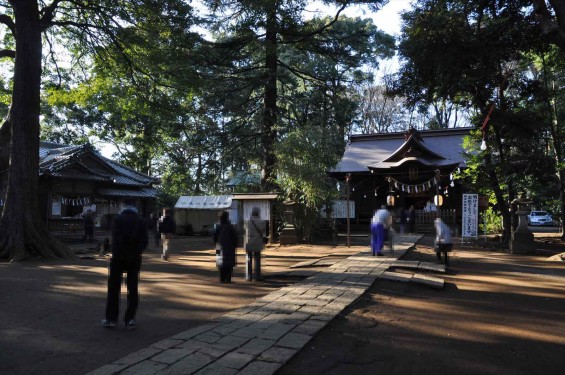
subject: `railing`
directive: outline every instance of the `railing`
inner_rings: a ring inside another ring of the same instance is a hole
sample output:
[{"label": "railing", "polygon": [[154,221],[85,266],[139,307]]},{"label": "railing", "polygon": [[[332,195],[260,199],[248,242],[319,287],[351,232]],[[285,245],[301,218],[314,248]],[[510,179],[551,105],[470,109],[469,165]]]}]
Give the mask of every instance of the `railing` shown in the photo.
[{"label": "railing", "polygon": [[440,217],[447,225],[453,229],[457,227],[456,216],[456,209],[440,209],[442,210],[429,212],[422,210],[416,210],[416,233],[434,233],[434,221],[436,217]]}]

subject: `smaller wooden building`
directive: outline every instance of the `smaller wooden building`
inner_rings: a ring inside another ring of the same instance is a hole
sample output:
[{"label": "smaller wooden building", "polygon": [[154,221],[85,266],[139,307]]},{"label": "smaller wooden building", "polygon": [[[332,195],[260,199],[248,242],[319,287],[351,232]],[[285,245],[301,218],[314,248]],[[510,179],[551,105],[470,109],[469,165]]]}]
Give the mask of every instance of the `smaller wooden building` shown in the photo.
[{"label": "smaller wooden building", "polygon": [[[279,195],[275,193],[238,193],[240,194],[209,196],[181,196],[175,205],[175,220],[177,224],[177,233],[182,235],[197,234],[210,234],[215,223],[217,223],[219,213],[224,210],[229,212],[231,221],[242,234],[244,220],[249,220],[253,208],[257,206],[260,210],[260,219],[269,222],[269,228],[274,228],[274,216],[272,213],[272,203]],[[272,241],[272,231],[269,232],[270,241]]]},{"label": "smaller wooden building", "polygon": [[60,231],[73,235],[82,232],[82,215],[89,209],[94,215],[95,226],[104,229],[110,228],[113,216],[119,213],[124,206],[125,200],[134,202],[142,216],[146,217],[154,211],[157,192],[153,185],[159,183],[159,179],[143,174],[103,156],[99,153],[89,144],[73,146],[41,141],[39,153],[40,158],[39,183],[41,212],[51,231]]}]

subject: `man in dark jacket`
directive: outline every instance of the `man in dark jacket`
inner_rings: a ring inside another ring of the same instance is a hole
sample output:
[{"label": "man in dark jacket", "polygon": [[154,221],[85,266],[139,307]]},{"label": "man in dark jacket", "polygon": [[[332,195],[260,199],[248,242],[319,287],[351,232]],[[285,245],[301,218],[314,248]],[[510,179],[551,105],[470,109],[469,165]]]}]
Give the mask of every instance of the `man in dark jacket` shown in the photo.
[{"label": "man in dark jacket", "polygon": [[148,235],[146,223],[138,214],[132,202],[126,202],[126,206],[118,216],[114,219],[112,230],[112,257],[110,261],[109,271],[107,304],[106,309],[106,318],[102,322],[103,326],[107,327],[111,327],[115,326],[118,318],[120,290],[123,272],[127,274],[126,282],[128,291],[127,300],[127,306],[124,318],[125,326],[130,329],[135,328],[135,317],[139,301],[138,288],[139,275],[143,250],[147,247],[148,241]]},{"label": "man in dark jacket", "polygon": [[218,245],[221,250],[221,255],[218,266],[220,273],[220,281],[223,282],[230,283],[233,271],[233,266],[235,268],[236,262],[237,233],[229,218],[229,213],[225,211],[220,214],[220,222],[214,233],[214,243]]}]

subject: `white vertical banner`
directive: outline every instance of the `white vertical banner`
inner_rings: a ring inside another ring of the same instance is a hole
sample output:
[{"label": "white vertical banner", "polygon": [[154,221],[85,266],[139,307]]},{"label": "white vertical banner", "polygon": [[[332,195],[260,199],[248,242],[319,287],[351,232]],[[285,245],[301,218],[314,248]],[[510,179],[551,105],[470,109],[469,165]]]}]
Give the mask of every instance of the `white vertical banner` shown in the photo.
[{"label": "white vertical banner", "polygon": [[478,238],[478,194],[463,194],[462,211],[462,238],[469,237]]}]

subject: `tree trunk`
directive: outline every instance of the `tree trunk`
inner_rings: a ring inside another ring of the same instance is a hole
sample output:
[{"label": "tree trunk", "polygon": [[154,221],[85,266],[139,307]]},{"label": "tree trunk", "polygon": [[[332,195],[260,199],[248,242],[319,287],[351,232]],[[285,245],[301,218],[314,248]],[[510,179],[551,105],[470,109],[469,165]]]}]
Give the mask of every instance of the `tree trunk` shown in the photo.
[{"label": "tree trunk", "polygon": [[6,201],[0,222],[0,257],[18,261],[31,257],[41,257],[52,258],[69,256],[63,244],[52,238],[40,216],[38,192],[39,148],[39,122],[42,44],[37,0],[19,0],[12,2],[16,26],[16,53],[12,101],[7,120],[11,128],[10,161]]},{"label": "tree trunk", "polygon": [[264,96],[264,109],[262,127],[262,149],[263,163],[261,185],[264,190],[269,190],[273,185],[274,175],[273,177],[276,160],[274,148],[277,135],[276,125],[277,115],[277,74],[278,62],[277,51],[276,10],[274,5],[267,16],[266,37],[266,80]]},{"label": "tree trunk", "polygon": [[490,154],[488,151],[485,155],[485,163],[487,175],[491,184],[491,188],[495,194],[496,201],[500,209],[503,221],[502,244],[503,246],[507,246],[509,243],[511,235],[511,216],[509,212],[509,208],[504,198],[504,195],[500,187],[499,180],[494,167],[492,161]]},{"label": "tree trunk", "polygon": [[[4,121],[0,127],[0,199],[5,199],[5,193],[7,189],[8,176],[9,162],[10,138],[10,124],[8,121]],[[0,206],[0,215],[2,209]]]},{"label": "tree trunk", "polygon": [[553,9],[553,14],[549,11],[545,0],[531,0],[534,7],[534,15],[537,20],[541,30],[542,35],[546,37],[550,43],[552,43],[565,52],[565,2],[562,0],[548,0]]}]

